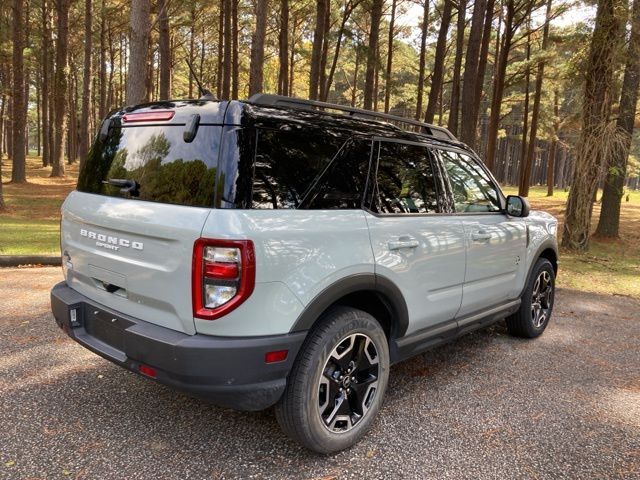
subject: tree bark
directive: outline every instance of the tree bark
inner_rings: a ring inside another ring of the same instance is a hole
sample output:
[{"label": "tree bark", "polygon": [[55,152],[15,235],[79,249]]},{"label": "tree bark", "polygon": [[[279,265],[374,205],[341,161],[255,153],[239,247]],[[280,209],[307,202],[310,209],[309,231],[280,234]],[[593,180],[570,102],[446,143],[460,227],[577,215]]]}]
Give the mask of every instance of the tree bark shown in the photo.
[{"label": "tree bark", "polygon": [[278,40],[279,56],[278,92],[281,95],[287,95],[289,91],[288,58],[289,48],[288,44],[289,34],[289,0],[281,0],[280,5],[280,27]]},{"label": "tree bark", "polygon": [[426,74],[426,45],[428,34],[429,8],[429,0],[423,0],[423,16],[421,26],[421,40],[419,58],[419,70],[418,74],[417,97],[415,119],[419,121],[422,115],[424,90]]},{"label": "tree bark", "polygon": [[[224,73],[224,45],[225,39],[224,35],[225,25],[225,8],[227,3],[226,0],[218,0],[219,8],[218,35],[217,58],[216,94],[217,99],[222,99],[222,88]],[[201,50],[201,57],[200,62],[201,66],[200,70],[200,74],[202,77],[205,51],[205,34],[206,24],[203,23]]]},{"label": "tree bark", "polygon": [[85,29],[84,36],[84,54],[82,100],[82,109],[80,126],[78,153],[80,160],[80,168],[82,168],[85,159],[88,153],[89,145],[89,131],[92,73],[91,73],[92,33],[92,0],[85,0],[85,12],[84,25]]},{"label": "tree bark", "polygon": [[374,102],[374,86],[376,82],[376,74],[378,58],[379,29],[381,21],[383,4],[384,0],[373,0],[371,11],[371,24],[368,41],[366,70],[364,94],[364,109],[371,110]]},{"label": "tree bark", "polygon": [[320,60],[318,93],[320,100],[326,100],[326,96],[329,92],[325,92],[326,83],[327,81],[326,70],[328,59],[329,39],[331,24],[330,7],[331,9],[331,1],[330,0],[326,2],[326,4],[324,27],[323,42],[322,51]]},{"label": "tree bark", "polygon": [[48,131],[50,122],[49,115],[49,98],[50,94],[49,77],[49,56],[51,55],[49,47],[50,43],[50,38],[48,24],[48,12],[46,0],[43,0],[41,6],[41,64],[41,76],[42,82],[41,86],[42,110],[41,118],[42,126],[42,164],[44,168],[49,165],[51,156]]},{"label": "tree bark", "polygon": [[441,24],[437,41],[436,46],[435,58],[432,76],[431,87],[427,107],[425,114],[425,122],[429,123],[433,123],[443,79],[444,75],[444,63],[446,51],[446,44],[453,6],[452,0],[445,0],[444,5]]},{"label": "tree bark", "polygon": [[624,134],[624,145],[617,149],[609,160],[608,170],[604,186],[599,221],[596,232],[597,236],[613,238],[619,237],[620,212],[630,148],[634,125],[640,80],[640,0],[634,0],[632,9],[631,24],[631,36],[627,51],[624,77],[620,100],[620,109],[616,127]]},{"label": "tree bark", "polygon": [[476,86],[477,82],[482,80],[478,78],[478,68],[480,48],[487,2],[484,0],[477,0],[474,5],[465,62],[465,67],[463,77],[463,84],[461,100],[462,113],[461,120],[461,140],[467,144],[470,148],[474,148],[476,139],[476,126],[473,119],[475,104]]},{"label": "tree bark", "polygon": [[[231,82],[232,68],[231,64],[232,58],[232,0],[222,0],[224,7],[224,38],[223,61],[222,92],[222,98],[226,100],[230,99],[231,91]],[[261,2],[266,0],[257,0],[258,7]],[[257,22],[266,21],[259,18],[257,18]],[[252,53],[253,51],[253,44],[252,46]]]},{"label": "tree bark", "polygon": [[232,0],[232,76],[231,99],[238,99],[239,87],[239,38],[238,15],[238,4],[239,0]]},{"label": "tree bark", "polygon": [[556,88],[554,91],[554,119],[553,123],[554,127],[554,134],[550,148],[549,155],[546,180],[547,186],[547,196],[553,196],[554,190],[554,185],[555,161],[557,149],[560,122],[559,121],[559,93]]},{"label": "tree bark", "polygon": [[598,4],[595,26],[592,36],[583,101],[583,123],[579,141],[576,151],[573,177],[568,199],[562,241],[564,247],[581,251],[588,249],[591,222],[592,200],[600,178],[603,150],[610,142],[611,131],[608,127],[608,118],[610,111],[614,75],[617,67],[616,56],[620,41],[624,37],[621,19],[622,0],[601,0]]},{"label": "tree bark", "polygon": [[160,74],[159,97],[160,100],[167,100],[171,98],[171,58],[170,35],[170,30],[168,8],[168,0],[158,0],[158,16],[159,38],[159,76]]},{"label": "tree bark", "polygon": [[251,54],[250,73],[249,94],[250,96],[257,93],[261,93],[263,89],[264,50],[265,37],[266,33],[267,0],[256,0],[256,27],[252,39]]},{"label": "tree bark", "polygon": [[131,7],[130,32],[130,50],[127,83],[126,104],[133,105],[141,103],[145,100],[147,92],[147,80],[148,74],[147,63],[149,44],[150,20],[150,0],[132,0]]},{"label": "tree bark", "polygon": [[397,0],[392,0],[392,4],[391,15],[389,25],[387,60],[385,75],[385,86],[384,109],[385,114],[389,112],[390,104],[390,98],[391,80],[393,57],[393,42],[395,33],[394,29],[395,25],[395,18],[396,14]]},{"label": "tree bark", "polygon": [[477,126],[479,117],[480,108],[484,86],[484,82],[488,57],[492,26],[494,15],[495,0],[488,0],[486,10],[485,20],[479,57],[478,70],[477,76],[478,80],[476,87],[474,99],[473,122],[474,126]]},{"label": "tree bark", "polygon": [[69,78],[68,57],[68,21],[70,4],[70,0],[57,0],[55,4],[57,13],[57,32],[56,55],[56,64],[54,80],[54,93],[53,97],[54,107],[54,154],[52,160],[52,177],[63,177],[65,174],[65,167],[64,158],[67,130],[68,76]]},{"label": "tree bark", "polygon": [[522,195],[523,187],[523,178],[526,166],[527,144],[527,140],[529,125],[530,84],[531,71],[530,67],[531,47],[531,41],[530,20],[529,18],[528,25],[526,52],[525,85],[525,94],[523,118],[522,136],[521,143],[521,149],[519,161],[519,173],[518,177],[519,195]]},{"label": "tree bark", "polygon": [[[544,77],[545,63],[544,57],[538,64],[537,68],[535,90],[533,106],[532,111],[531,128],[529,143],[521,179],[519,195],[528,197],[531,172],[534,158],[540,108],[543,81]],[[545,22],[543,29],[542,50],[544,56],[548,46],[549,28],[551,17],[552,0],[547,0]]]},{"label": "tree bark", "polygon": [[12,172],[11,181],[14,183],[26,183],[25,129],[26,123],[26,106],[24,74],[24,52],[25,44],[24,37],[25,21],[23,0],[13,0],[12,9],[12,20],[13,26],[12,39],[13,43],[12,56],[13,79],[12,88],[13,103],[12,108],[13,114],[12,118],[13,122],[12,137],[13,135],[12,150]]},{"label": "tree bark", "polygon": [[309,92],[309,98],[312,100],[317,100],[320,92],[320,68],[324,39],[327,3],[328,0],[317,0],[316,9],[316,20],[313,43],[310,69]]},{"label": "tree bark", "polygon": [[456,49],[453,74],[449,117],[448,124],[448,128],[456,137],[458,133],[459,104],[460,98],[460,84],[461,72],[464,44],[464,34],[466,22],[465,20],[466,10],[466,0],[459,0],[458,5],[457,34],[456,32]]}]

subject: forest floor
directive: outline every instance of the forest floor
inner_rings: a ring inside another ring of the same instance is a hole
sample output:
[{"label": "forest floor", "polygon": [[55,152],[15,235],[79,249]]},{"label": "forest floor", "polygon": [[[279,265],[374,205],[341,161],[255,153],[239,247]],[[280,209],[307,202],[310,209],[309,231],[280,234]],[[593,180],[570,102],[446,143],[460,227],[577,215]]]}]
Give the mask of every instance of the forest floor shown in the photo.
[{"label": "forest floor", "polygon": [[[67,178],[49,178],[51,167],[42,167],[40,157],[29,156],[27,162],[27,184],[8,184],[11,174],[11,164],[5,159],[2,166],[3,189],[8,211],[0,215],[0,255],[59,254],[59,217],[60,207],[65,197],[74,189],[78,172],[78,164],[67,165]],[[558,286],[587,292],[602,293],[640,298],[640,192],[631,191],[627,200],[623,199],[621,217],[621,238],[614,241],[591,238],[589,252],[582,254],[565,251],[561,252]],[[553,197],[546,197],[546,187],[532,187],[529,199],[533,208],[549,212],[562,222],[568,191],[556,190]],[[597,203],[594,208],[593,229],[597,224],[601,206]],[[505,193],[516,193],[515,187],[504,187]],[[560,225],[559,235],[563,232]]]}]

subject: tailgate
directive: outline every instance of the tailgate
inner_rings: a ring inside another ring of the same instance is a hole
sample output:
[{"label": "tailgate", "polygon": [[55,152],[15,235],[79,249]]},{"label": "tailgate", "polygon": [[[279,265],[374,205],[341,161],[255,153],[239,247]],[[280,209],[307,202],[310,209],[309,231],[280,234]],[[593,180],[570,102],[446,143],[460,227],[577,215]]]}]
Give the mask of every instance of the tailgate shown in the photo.
[{"label": "tailgate", "polygon": [[67,268],[66,280],[69,286],[89,298],[117,311],[154,324],[189,334],[195,334],[192,306],[191,281],[193,244],[200,235],[210,209],[132,200],[73,191],[62,207],[61,236],[61,249]]}]

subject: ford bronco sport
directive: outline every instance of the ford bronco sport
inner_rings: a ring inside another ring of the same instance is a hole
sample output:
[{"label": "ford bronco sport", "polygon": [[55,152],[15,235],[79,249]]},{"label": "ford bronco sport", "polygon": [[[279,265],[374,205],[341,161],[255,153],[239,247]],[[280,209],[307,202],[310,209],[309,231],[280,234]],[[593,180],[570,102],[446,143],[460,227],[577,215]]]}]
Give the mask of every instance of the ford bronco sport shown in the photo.
[{"label": "ford bronco sport", "polygon": [[314,451],[328,453],[349,447],[367,431],[381,406],[391,365],[505,317],[510,334],[531,338],[541,335],[551,318],[557,265],[556,219],[546,213],[530,212],[525,198],[505,195],[475,154],[444,128],[392,116],[329,104],[261,94],[245,102],[201,100],[160,102],[124,108],[105,118],[82,170],[76,188],[62,205],[61,250],[65,281],[52,288],[51,303],[56,321],[70,337],[93,352],[136,373],[209,399],[219,406],[258,411],[275,405],[277,421],[288,435]]}]

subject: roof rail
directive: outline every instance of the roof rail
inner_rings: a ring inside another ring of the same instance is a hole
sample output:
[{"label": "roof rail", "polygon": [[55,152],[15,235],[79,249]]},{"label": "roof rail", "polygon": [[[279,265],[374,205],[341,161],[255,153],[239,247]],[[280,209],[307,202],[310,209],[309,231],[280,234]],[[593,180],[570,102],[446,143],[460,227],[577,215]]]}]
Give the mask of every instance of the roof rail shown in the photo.
[{"label": "roof rail", "polygon": [[371,111],[353,107],[312,100],[308,100],[272,94],[257,93],[249,98],[248,102],[260,105],[286,107],[310,110],[334,110],[346,113],[351,116],[386,120],[419,127],[428,135],[441,139],[457,141],[456,137],[448,130],[442,127],[427,123],[390,114]]}]

